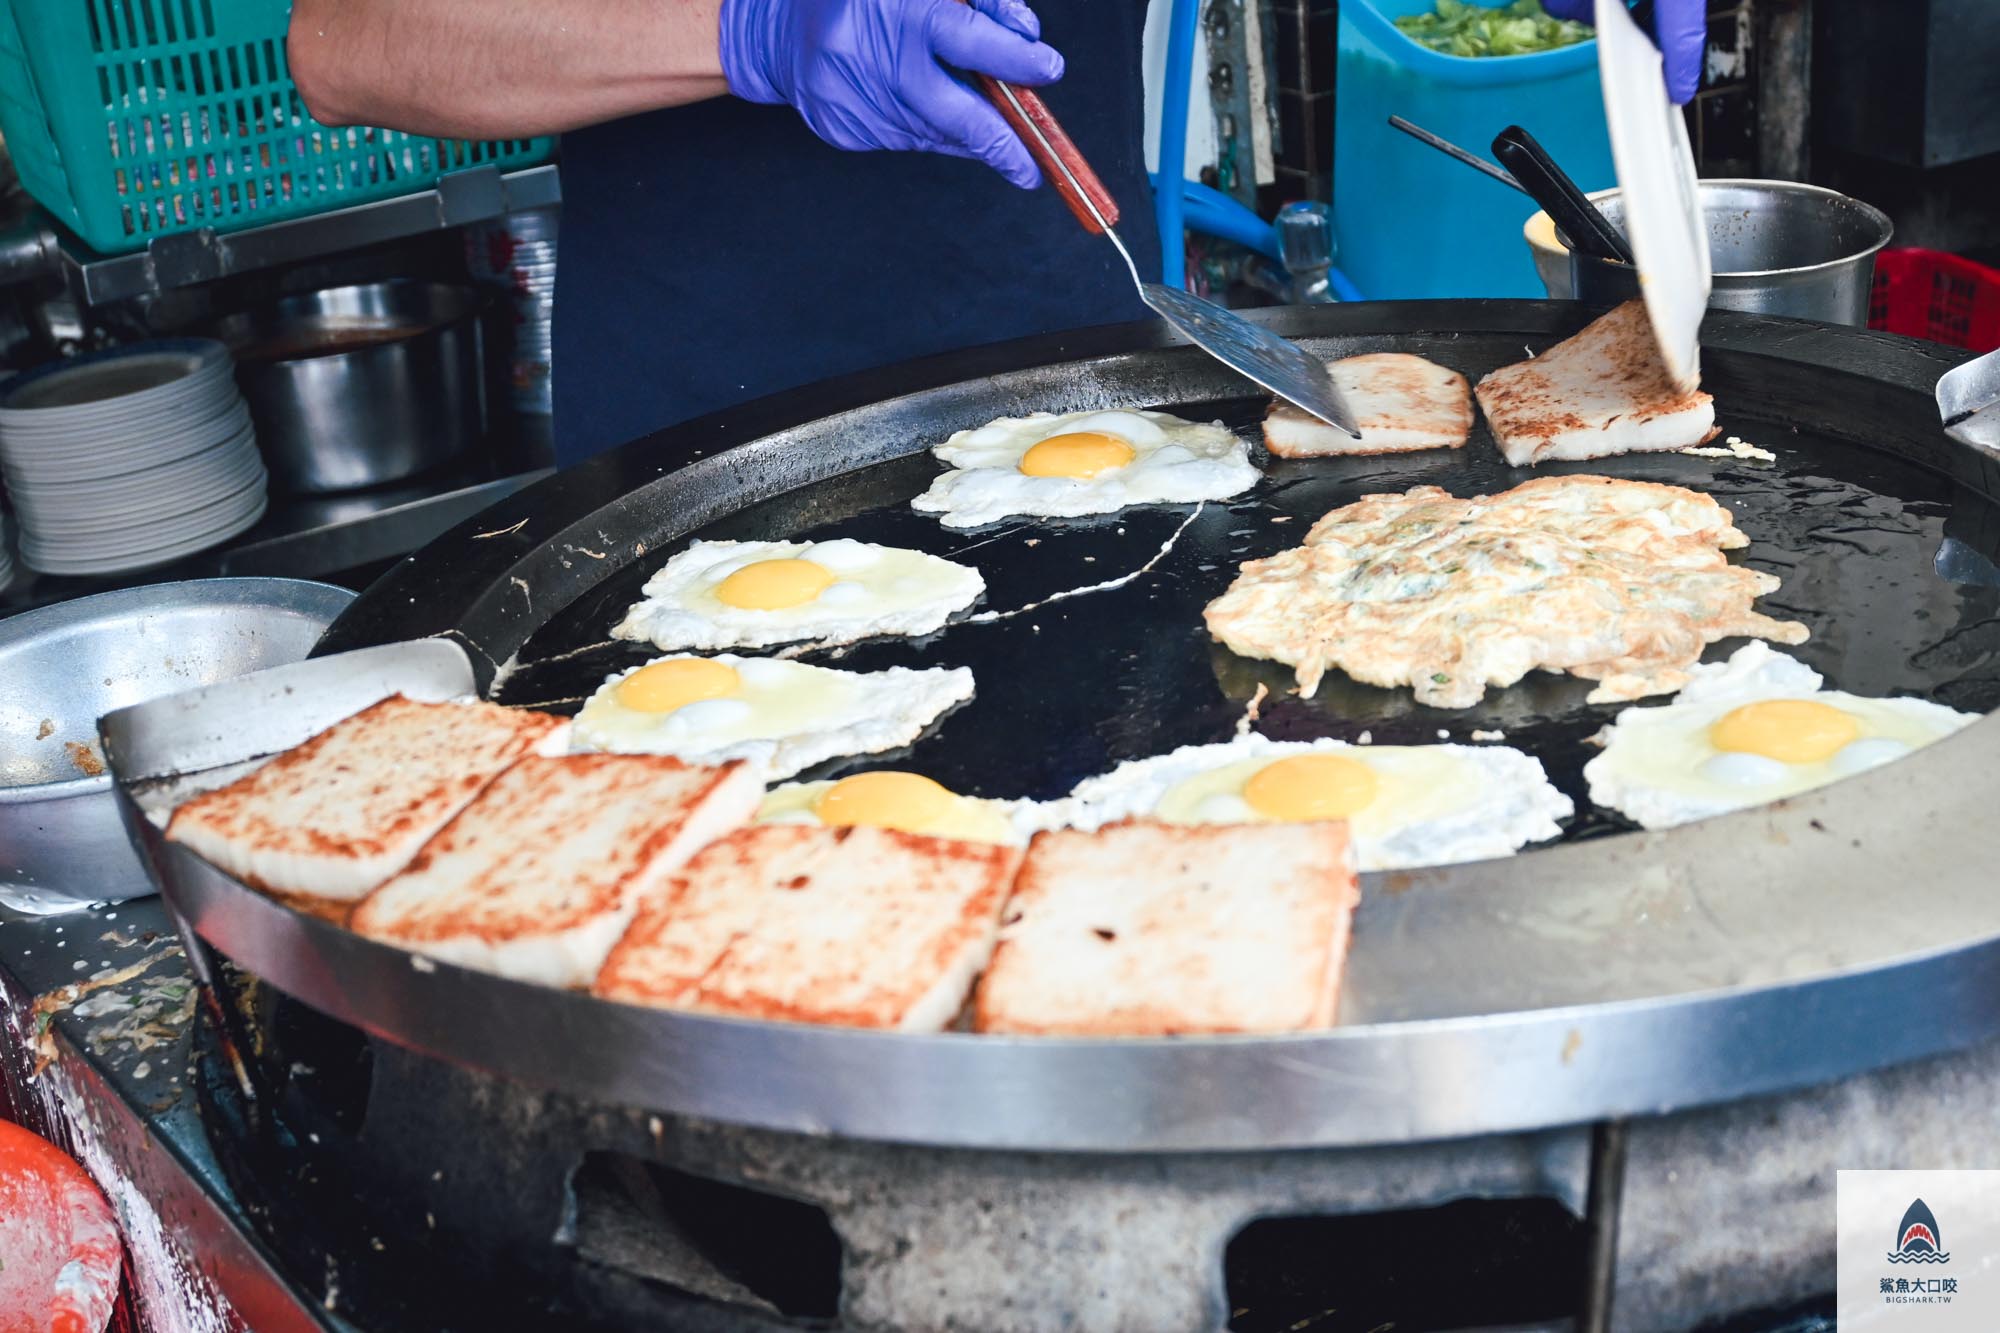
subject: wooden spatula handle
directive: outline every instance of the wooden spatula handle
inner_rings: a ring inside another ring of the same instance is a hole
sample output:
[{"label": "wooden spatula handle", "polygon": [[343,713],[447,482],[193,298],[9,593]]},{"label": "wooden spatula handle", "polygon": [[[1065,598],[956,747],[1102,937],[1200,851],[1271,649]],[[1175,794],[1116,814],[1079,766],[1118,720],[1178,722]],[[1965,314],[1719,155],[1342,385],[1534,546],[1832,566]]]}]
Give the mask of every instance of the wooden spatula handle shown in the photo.
[{"label": "wooden spatula handle", "polygon": [[1004,83],[987,75],[977,75],[978,82],[990,101],[1018,134],[1053,187],[1087,232],[1100,233],[1099,216],[1107,226],[1119,220],[1119,209],[1107,190],[1043,101],[1031,89]]}]

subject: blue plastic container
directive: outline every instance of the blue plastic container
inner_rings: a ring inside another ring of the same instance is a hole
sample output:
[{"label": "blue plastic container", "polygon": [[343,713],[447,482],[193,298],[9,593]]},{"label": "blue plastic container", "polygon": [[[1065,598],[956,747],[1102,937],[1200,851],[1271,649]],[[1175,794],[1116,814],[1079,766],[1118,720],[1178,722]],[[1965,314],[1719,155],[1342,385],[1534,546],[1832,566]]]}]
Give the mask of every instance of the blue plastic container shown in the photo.
[{"label": "blue plastic container", "polygon": [[1466,58],[1436,53],[1405,36],[1392,22],[1395,17],[1431,11],[1433,0],[1346,0],[1340,7],[1334,131],[1333,198],[1341,267],[1370,299],[1482,297],[1542,297],[1544,293],[1520,229],[1537,208],[1533,201],[1387,125],[1393,113],[1489,159],[1491,140],[1504,127],[1517,123],[1532,133],[1586,192],[1616,184],[1603,110],[1594,41],[1530,55]]}]

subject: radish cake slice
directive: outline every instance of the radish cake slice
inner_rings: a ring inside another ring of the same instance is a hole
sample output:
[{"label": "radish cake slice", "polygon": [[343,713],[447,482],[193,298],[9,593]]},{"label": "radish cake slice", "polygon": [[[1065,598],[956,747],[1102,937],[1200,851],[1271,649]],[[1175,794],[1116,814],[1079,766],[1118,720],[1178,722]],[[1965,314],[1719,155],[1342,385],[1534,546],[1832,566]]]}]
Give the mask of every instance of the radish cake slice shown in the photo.
[{"label": "radish cake slice", "polygon": [[422,703],[397,695],[363,710],[228,785],[196,797],[174,811],[165,834],[242,881],[309,910],[333,917],[409,863],[425,842],[505,769],[545,742],[552,742],[564,718],[477,702]]},{"label": "radish cake slice", "polygon": [[356,907],[348,925],[363,935],[459,965],[553,986],[587,986],[643,901],[704,845],[747,822],[763,794],[755,768],[741,762],[709,768],[651,755],[569,755],[525,758],[494,781],[404,869]]},{"label": "radish cake slice", "polygon": [[1263,426],[1266,447],[1273,455],[1290,458],[1342,455],[1370,455],[1465,446],[1473,423],[1472,391],[1463,375],[1421,357],[1403,353],[1371,353],[1329,362],[1328,371],[1352,412],[1361,435],[1360,440],[1281,399],[1275,400]]},{"label": "radish cake slice", "polygon": [[1702,444],[1716,435],[1712,396],[1699,390],[1680,393],[1666,371],[1642,302],[1635,300],[1619,306],[1539,356],[1498,369],[1481,380],[1475,393],[1503,456],[1515,467],[1553,461],[1590,459],[1625,453],[1677,450]]},{"label": "radish cake slice", "polygon": [[1087,833],[1071,829],[1041,833],[1032,842],[1003,915],[1002,939],[975,997],[974,1027],[981,1032],[1081,1036],[1145,1036],[1303,1031],[1332,1026],[1358,890],[1345,822],[1198,826],[1130,821]]},{"label": "radish cake slice", "polygon": [[908,1031],[940,1031],[952,1022],[993,947],[1001,907],[1022,852],[1010,846],[933,838],[877,827],[767,824],[745,829],[702,851],[662,894],[650,900],[613,951],[593,989],[598,996],[642,1005],[753,1018]]}]

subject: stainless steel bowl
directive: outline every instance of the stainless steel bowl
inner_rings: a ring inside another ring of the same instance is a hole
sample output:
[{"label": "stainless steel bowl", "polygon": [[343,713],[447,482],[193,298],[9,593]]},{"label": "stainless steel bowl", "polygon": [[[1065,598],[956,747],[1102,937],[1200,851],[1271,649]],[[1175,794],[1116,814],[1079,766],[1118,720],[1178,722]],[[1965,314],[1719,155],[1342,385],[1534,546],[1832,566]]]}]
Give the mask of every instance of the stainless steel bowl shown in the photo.
[{"label": "stainless steel bowl", "polygon": [[86,902],[122,900],[154,891],[124,827],[96,746],[98,717],[109,710],[303,658],[355,594],[329,584],[276,578],[193,580],[117,591],[27,612],[0,622],[0,905],[28,911],[60,910]]},{"label": "stainless steel bowl", "polygon": [[[1888,243],[1894,229],[1887,215],[1869,204],[1820,187],[1786,181],[1719,179],[1700,181],[1700,197],[1710,241],[1714,275],[1709,307],[1806,319],[1855,327],[1866,326],[1875,255]],[[1611,305],[1640,294],[1635,268],[1570,250],[1571,287],[1576,298],[1597,305]],[[1617,192],[1592,196],[1614,226],[1624,229],[1623,199]]]},{"label": "stainless steel bowl", "polygon": [[394,280],[314,292],[222,318],[207,330],[230,347],[274,488],[294,494],[342,491],[398,480],[454,459],[476,443],[485,431],[485,371],[480,318],[489,301],[479,290],[410,280]]}]

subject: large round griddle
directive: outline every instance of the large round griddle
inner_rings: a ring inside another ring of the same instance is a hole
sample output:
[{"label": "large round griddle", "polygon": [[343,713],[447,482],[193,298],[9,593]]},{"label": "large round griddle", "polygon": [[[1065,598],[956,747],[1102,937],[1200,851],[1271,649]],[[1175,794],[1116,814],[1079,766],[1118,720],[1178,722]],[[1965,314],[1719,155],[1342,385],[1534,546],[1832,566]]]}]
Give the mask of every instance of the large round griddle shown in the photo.
[{"label": "large round griddle", "polygon": [[[1560,845],[1496,862],[1366,877],[1337,1031],[1302,1036],[1109,1042],[900,1035],[699,1017],[611,1004],[440,965],[433,967],[287,909],[195,864],[179,865],[168,891],[204,937],[282,990],[399,1043],[496,1072],[622,1104],[792,1130],[949,1145],[1096,1150],[1363,1144],[1517,1129],[1657,1110],[1807,1084],[2000,1035],[2000,829],[1987,794],[2000,757],[2000,722],[1990,718],[1897,764],[1782,803],[1653,835],[1586,811]],[[1251,430],[1263,399],[1203,355],[1146,324],[938,358],[777,397],[649,438],[514,496],[397,566],[330,629],[322,653],[439,634],[464,645],[492,698],[571,711],[607,674],[652,654],[605,637],[646,576],[691,537],[851,537],[903,544],[980,564],[991,609],[1014,609],[1157,562],[1126,585],[918,641],[869,643],[837,657],[839,666],[969,665],[979,694],[905,754],[826,766],[810,777],[893,761],[981,795],[1049,797],[1120,760],[1229,736],[1259,683],[1271,687],[1259,729],[1281,737],[1372,734],[1382,744],[1501,729],[1580,799],[1584,741],[1616,711],[1584,704],[1587,683],[1540,674],[1461,713],[1416,707],[1406,694],[1330,680],[1315,700],[1288,698],[1283,670],[1233,657],[1207,641],[1198,615],[1242,561],[1294,544],[1319,514],[1367,492],[1431,483],[1469,494],[1515,484],[1482,428],[1460,453],[1271,464],[1255,493],[1228,502],[952,532],[906,507],[937,469],[924,450],[952,431],[1005,414],[1114,405],[1155,406]],[[1976,569],[2000,542],[2000,467],[1940,433],[1929,392],[1955,355],[1886,336],[1717,313],[1704,331],[1705,371],[1725,428],[1779,454],[1776,465],[1658,455],[1563,469],[1683,483],[1717,495],[1754,540],[1742,558],[1786,578],[1764,609],[1808,621],[1815,638],[1797,652],[1838,686],[1865,694],[1914,693],[1981,712],[2000,705],[2000,588],[1945,579],[1934,562],[1947,534]],[[1475,377],[1575,330],[1586,312],[1547,302],[1347,305],[1276,312],[1272,324],[1322,354],[1414,350]]]}]

